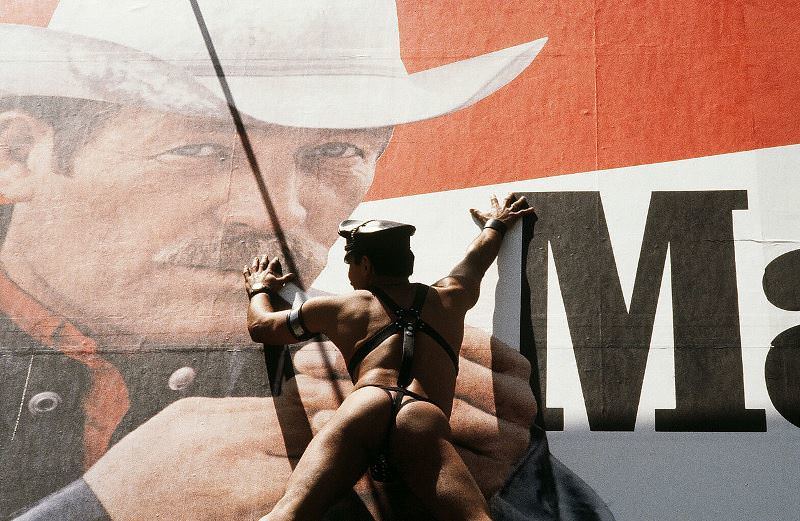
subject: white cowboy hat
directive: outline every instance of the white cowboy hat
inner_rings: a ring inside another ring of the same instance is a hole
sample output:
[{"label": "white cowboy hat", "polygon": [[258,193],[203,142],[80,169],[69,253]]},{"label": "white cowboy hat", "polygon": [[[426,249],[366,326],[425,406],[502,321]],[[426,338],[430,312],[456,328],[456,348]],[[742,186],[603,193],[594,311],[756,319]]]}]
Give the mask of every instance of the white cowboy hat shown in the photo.
[{"label": "white cowboy hat", "polygon": [[[546,42],[546,38],[409,75],[400,57],[398,25],[395,2],[390,0],[199,0],[199,6],[239,111],[258,120],[281,125],[320,128],[365,128],[392,125],[431,118],[470,106],[508,83],[529,65]],[[17,95],[41,95],[75,97],[123,103],[133,103],[192,113],[224,109],[224,97],[189,0],[61,0],[47,28],[0,25],[0,92]]]}]

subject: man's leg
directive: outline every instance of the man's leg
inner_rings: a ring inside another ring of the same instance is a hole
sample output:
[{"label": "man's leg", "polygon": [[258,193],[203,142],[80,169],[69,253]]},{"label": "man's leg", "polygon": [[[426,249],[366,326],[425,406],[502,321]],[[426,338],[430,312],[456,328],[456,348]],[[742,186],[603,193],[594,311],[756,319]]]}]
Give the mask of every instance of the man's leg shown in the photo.
[{"label": "man's leg", "polygon": [[397,416],[395,429],[392,434],[391,449],[393,460],[406,484],[438,520],[479,521],[491,521],[488,506],[474,479],[449,439],[450,432],[448,419],[437,406],[424,402],[414,402],[406,404]]},{"label": "man's leg", "polygon": [[391,403],[382,388],[366,387],[353,392],[347,397],[334,415],[317,434],[310,443],[290,477],[285,494],[272,511],[262,521],[306,519],[321,519],[327,509],[343,497],[364,473],[368,467],[370,455],[376,452],[385,439],[391,415]]}]

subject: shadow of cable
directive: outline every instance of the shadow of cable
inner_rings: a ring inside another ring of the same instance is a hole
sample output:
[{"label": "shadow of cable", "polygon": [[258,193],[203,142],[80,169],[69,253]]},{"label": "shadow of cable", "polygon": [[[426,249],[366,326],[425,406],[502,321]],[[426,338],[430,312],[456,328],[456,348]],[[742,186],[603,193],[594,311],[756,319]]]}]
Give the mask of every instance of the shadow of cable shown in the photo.
[{"label": "shadow of cable", "polygon": [[[295,274],[297,286],[305,290],[305,284],[289,249],[280,221],[261,174],[261,170],[240,113],[237,107],[197,0],[190,0],[197,23],[225,98],[240,141],[256,183],[276,238],[280,246],[282,256],[288,271]],[[286,445],[287,454],[300,454],[310,441],[313,435],[308,419],[300,408],[298,413],[285,408],[277,407],[278,418]],[[266,371],[274,397],[281,394],[281,385],[284,378],[294,376],[294,370],[287,346],[273,347],[264,345]],[[352,497],[344,499],[351,505],[361,505],[350,507],[353,514],[364,515],[366,509],[353,492]],[[332,368],[323,355],[330,380],[335,382],[336,378]],[[335,385],[338,399],[343,400],[342,392]],[[292,461],[292,469],[297,464]],[[287,436],[290,431],[293,435]]]}]

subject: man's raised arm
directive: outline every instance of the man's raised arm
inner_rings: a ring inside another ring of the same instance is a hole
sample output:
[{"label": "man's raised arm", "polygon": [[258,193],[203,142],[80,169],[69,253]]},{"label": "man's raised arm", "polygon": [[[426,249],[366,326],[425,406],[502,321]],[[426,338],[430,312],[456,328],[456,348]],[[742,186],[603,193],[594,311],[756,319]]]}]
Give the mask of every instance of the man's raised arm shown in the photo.
[{"label": "man's raised arm", "polygon": [[512,193],[506,196],[501,206],[494,194],[491,198],[491,209],[485,212],[470,208],[471,215],[482,227],[480,234],[469,246],[464,258],[453,268],[448,276],[437,282],[435,286],[444,288],[454,300],[457,306],[466,309],[473,307],[478,300],[481,280],[486,272],[497,256],[505,233],[520,218],[534,213],[534,209],[529,207],[525,197],[518,198]]}]

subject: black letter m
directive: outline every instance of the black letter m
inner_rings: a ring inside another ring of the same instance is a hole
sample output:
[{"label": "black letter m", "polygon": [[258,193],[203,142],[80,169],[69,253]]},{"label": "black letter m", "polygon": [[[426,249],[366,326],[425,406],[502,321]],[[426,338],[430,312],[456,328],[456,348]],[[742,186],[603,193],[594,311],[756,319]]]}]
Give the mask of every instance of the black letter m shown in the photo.
[{"label": "black letter m", "polygon": [[747,209],[746,191],[652,192],[630,307],[626,309],[600,197],[598,192],[558,192],[525,194],[539,216],[534,228],[533,218],[526,221],[523,235],[522,350],[538,369],[531,379],[539,399],[543,423],[549,430],[563,430],[563,410],[545,408],[547,327],[547,251],[551,252],[556,268],[591,430],[630,431],[634,429],[667,252],[670,251],[676,379],[676,410],[656,410],[656,431],[765,431],[765,411],[745,409],[732,219],[732,210]]}]

